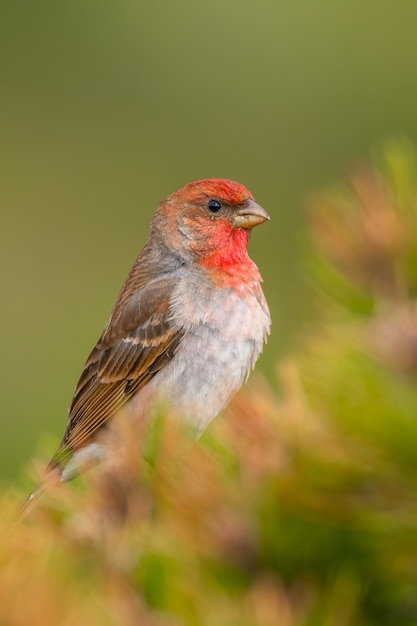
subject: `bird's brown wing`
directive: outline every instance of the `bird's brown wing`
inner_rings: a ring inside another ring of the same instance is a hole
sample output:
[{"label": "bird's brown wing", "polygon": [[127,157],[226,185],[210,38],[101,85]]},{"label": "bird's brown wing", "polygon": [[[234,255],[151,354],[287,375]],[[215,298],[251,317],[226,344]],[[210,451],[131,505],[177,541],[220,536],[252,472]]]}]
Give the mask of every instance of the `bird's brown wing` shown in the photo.
[{"label": "bird's brown wing", "polygon": [[182,337],[182,332],[172,326],[170,319],[169,302],[173,284],[173,280],[161,279],[149,284],[131,296],[121,307],[115,306],[110,322],[89,357],[75,391],[69,413],[69,423],[63,439],[61,449],[56,458],[52,461],[52,465],[62,465],[61,458],[84,446],[107,421],[111,417],[142,387],[162,368],[171,360]]}]

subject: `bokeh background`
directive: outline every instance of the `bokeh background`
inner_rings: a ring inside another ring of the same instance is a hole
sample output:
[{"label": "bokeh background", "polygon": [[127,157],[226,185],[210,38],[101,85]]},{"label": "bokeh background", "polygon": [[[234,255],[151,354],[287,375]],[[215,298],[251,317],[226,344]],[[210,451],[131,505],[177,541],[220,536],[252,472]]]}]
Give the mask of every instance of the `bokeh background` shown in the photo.
[{"label": "bokeh background", "polygon": [[273,318],[273,334],[258,367],[273,380],[275,362],[288,351],[312,313],[312,300],[304,267],[304,205],[309,194],[345,177],[351,166],[363,160],[387,137],[401,135],[417,140],[416,22],[417,5],[411,2],[373,1],[248,0],[111,1],[5,2],[0,8],[1,83],[0,150],[0,247],[1,309],[0,480],[6,482],[22,476],[24,463],[43,446],[57,444],[66,424],[66,411],[84,361],[102,329],[121,283],[146,239],[151,216],[161,198],[191,180],[213,176],[233,178],[245,183],[272,216],[272,221],[254,233],[250,251],[262,271]]}]

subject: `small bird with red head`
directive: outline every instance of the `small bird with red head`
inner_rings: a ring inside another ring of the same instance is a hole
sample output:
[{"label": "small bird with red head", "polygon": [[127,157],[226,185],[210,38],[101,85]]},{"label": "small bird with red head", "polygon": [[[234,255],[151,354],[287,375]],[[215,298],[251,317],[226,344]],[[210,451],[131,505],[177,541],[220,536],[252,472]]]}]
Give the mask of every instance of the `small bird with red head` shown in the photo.
[{"label": "small bird with red head", "polygon": [[248,257],[247,246],[252,228],[269,220],[269,216],[243,185],[233,181],[213,178],[188,184],[165,199],[154,214],[148,240],[132,268],[118,296],[105,329],[86,362],[70,406],[68,425],[59,450],[50,463],[46,474],[57,481],[70,479],[92,460],[105,456],[100,436],[120,412],[134,420],[145,419],[150,405],[160,400],[166,402],[199,433],[217,416],[244,382],[259,356],[270,329],[270,314],[261,286],[261,277],[255,263]]}]

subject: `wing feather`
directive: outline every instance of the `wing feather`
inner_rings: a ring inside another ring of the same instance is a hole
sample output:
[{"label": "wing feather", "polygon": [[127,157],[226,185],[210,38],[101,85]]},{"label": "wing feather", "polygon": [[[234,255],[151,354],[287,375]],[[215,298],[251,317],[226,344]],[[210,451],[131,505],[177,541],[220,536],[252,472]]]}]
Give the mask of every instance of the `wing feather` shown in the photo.
[{"label": "wing feather", "polygon": [[88,358],[74,394],[69,413],[69,421],[60,450],[51,462],[52,466],[59,466],[64,452],[73,451],[86,445],[114,414],[118,412],[155,374],[171,360],[182,338],[182,331],[173,325],[169,307],[174,281],[166,279],[160,279],[134,293],[128,301],[124,295],[124,305],[121,310],[115,305],[110,321],[100,339]]}]

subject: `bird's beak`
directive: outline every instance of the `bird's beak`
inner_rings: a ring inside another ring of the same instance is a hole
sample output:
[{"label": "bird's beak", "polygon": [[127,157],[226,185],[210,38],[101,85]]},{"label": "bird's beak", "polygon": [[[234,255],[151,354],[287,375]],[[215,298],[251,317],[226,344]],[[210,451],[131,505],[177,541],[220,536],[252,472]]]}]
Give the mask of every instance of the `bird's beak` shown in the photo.
[{"label": "bird's beak", "polygon": [[270,219],[269,215],[262,207],[252,200],[247,200],[245,205],[237,209],[234,214],[233,219],[234,226],[238,228],[250,229],[255,226],[259,225]]}]

